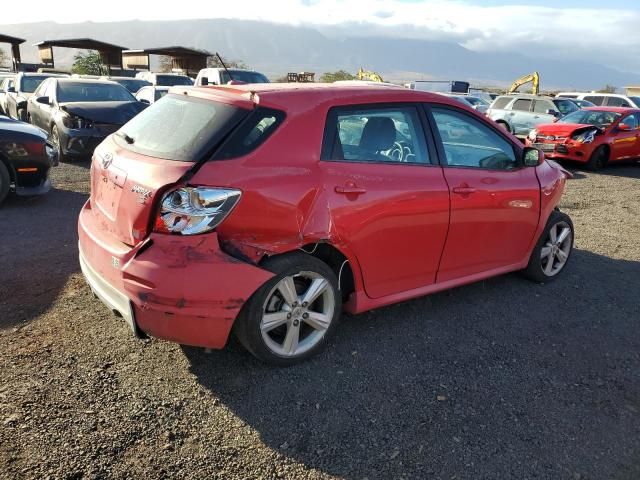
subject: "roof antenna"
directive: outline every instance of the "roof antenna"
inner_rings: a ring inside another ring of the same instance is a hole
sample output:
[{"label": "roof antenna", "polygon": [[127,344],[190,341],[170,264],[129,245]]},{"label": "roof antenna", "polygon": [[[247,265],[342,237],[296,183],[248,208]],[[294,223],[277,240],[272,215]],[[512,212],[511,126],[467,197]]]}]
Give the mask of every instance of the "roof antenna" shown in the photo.
[{"label": "roof antenna", "polygon": [[222,65],[226,72],[229,76],[232,81],[234,80],[233,76],[232,75],[226,66],[224,62],[218,52],[214,53],[217,57],[221,65]]}]

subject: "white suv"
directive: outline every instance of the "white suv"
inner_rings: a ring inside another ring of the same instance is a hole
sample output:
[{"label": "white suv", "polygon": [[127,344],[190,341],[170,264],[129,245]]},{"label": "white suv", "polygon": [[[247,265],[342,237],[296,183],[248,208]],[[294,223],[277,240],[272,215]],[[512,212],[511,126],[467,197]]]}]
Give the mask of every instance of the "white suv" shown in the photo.
[{"label": "white suv", "polygon": [[620,94],[604,93],[592,93],[570,92],[561,92],[556,95],[556,97],[568,98],[588,101],[598,106],[620,107],[635,108],[640,108],[640,97],[634,96],[628,96]]}]

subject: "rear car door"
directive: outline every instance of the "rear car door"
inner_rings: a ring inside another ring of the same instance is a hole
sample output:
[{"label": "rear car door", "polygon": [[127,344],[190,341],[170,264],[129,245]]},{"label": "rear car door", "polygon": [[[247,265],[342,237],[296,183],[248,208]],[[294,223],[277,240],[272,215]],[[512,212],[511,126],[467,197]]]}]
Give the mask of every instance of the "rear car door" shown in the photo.
[{"label": "rear car door", "polygon": [[495,127],[458,109],[436,105],[427,108],[431,119],[433,132],[446,179],[451,193],[451,205],[450,226],[437,278],[438,283],[501,269],[520,263],[526,256],[538,224],[540,209],[540,189],[535,169],[522,167],[520,150]]},{"label": "rear car door", "polygon": [[423,129],[426,120],[419,106],[414,103],[339,107],[331,109],[328,115],[320,165],[329,200],[332,222],[340,238],[357,258],[361,271],[367,296],[378,298],[424,286],[434,283],[447,232],[449,216],[449,195],[442,168],[434,162],[435,156],[432,138],[429,147]]}]

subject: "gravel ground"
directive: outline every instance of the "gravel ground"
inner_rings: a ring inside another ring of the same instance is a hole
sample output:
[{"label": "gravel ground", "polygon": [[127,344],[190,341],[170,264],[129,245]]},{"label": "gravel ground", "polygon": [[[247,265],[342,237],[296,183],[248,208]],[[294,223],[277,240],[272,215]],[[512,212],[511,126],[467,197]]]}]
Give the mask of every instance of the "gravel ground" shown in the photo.
[{"label": "gravel ground", "polygon": [[77,259],[76,216],[88,193],[87,166],[61,165],[53,173],[56,190],[39,199],[11,199],[0,211],[0,478],[116,478],[325,479],[430,478],[441,479],[639,479],[640,470],[640,165],[612,167],[599,174],[575,173],[562,206],[572,216],[577,230],[576,251],[564,276],[552,285],[535,285],[513,274],[345,319],[326,352],[301,366],[278,370],[260,364],[234,344],[214,353],[156,340],[139,341],[91,295],[80,274]]}]

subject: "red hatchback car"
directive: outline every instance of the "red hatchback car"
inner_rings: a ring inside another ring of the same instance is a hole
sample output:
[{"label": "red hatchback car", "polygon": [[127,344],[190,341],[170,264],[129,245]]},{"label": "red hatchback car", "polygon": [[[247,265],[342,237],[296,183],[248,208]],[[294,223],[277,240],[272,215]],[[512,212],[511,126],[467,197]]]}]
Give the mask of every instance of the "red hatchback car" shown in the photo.
[{"label": "red hatchback car", "polygon": [[571,113],[557,122],[550,124],[538,125],[529,135],[526,140],[526,145],[535,147],[543,151],[548,158],[559,160],[568,160],[585,163],[590,170],[597,170],[603,168],[610,162],[640,158],[640,109],[634,109],[618,107],[591,107]]},{"label": "red hatchback car", "polygon": [[537,282],[551,281],[563,270],[571,253],[574,235],[571,219],[556,209],[565,186],[566,172],[535,149],[523,147],[518,140],[476,112],[444,96],[391,87],[265,84],[228,87],[176,88],[97,147],[91,167],[92,194],[79,215],[80,266],[92,290],[113,311],[125,318],[134,332],[198,346],[223,348],[232,329],[249,351],[262,360],[280,365],[292,364],[316,353],[333,333],[342,310],[356,313],[520,269]]}]

